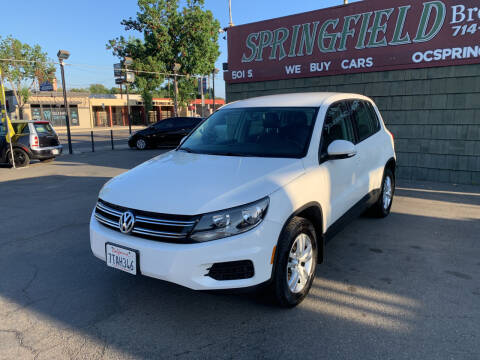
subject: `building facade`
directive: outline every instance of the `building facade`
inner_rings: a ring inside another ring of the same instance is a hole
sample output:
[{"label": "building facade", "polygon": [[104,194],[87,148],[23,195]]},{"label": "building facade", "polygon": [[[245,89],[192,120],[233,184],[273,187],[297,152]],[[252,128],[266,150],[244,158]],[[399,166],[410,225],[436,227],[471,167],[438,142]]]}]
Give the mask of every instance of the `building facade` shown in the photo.
[{"label": "building facade", "polygon": [[[128,108],[126,95],[114,94],[94,94],[75,92],[67,92],[67,99],[69,108],[70,122],[72,129],[86,129],[128,126]],[[41,91],[32,93],[22,111],[22,119],[27,120],[42,120],[49,121],[56,129],[61,130],[66,129],[64,100],[62,92],[46,91]],[[145,126],[163,119],[174,116],[174,103],[172,99],[166,98],[153,98],[153,109],[146,114],[143,101],[140,95],[132,94],[129,98],[132,125]],[[188,107],[179,106],[179,116],[201,116],[202,112],[199,100],[193,100]],[[15,102],[12,92],[6,92],[9,100],[9,111],[12,119],[20,119],[19,112],[17,106],[12,106]],[[207,116],[213,112],[212,100],[207,100],[203,112]],[[224,99],[216,99],[215,109],[225,104]]]},{"label": "building facade", "polygon": [[[392,0],[385,10],[385,3],[372,0],[323,10],[236,27],[228,31],[229,47],[228,70],[224,75],[226,82],[226,97],[228,102],[257,96],[298,92],[323,91],[358,93],[371,97],[377,104],[389,129],[394,135],[397,155],[398,177],[403,179],[436,181],[480,185],[480,47],[478,43],[479,31],[463,32],[462,27],[468,30],[472,23],[480,26],[480,13],[473,0],[459,0],[455,2],[437,1],[433,2]],[[468,18],[469,8],[472,15],[472,19]],[[375,46],[368,47],[371,41]]]}]

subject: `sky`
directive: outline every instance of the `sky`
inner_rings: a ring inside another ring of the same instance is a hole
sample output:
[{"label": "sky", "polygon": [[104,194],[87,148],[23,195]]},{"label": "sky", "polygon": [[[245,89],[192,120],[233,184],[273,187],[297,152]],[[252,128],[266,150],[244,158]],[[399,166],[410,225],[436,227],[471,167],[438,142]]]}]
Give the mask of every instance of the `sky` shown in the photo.
[{"label": "sky", "polygon": [[[0,36],[4,37],[10,35],[30,45],[39,44],[52,59],[56,59],[56,54],[59,49],[69,50],[71,55],[67,62],[73,65],[65,67],[67,88],[82,88],[94,83],[100,83],[110,88],[114,85],[112,64],[118,61],[105,46],[107,41],[121,35],[129,35],[120,24],[121,20],[130,17],[134,17],[138,8],[136,0],[83,0],[79,1],[51,0],[47,2],[34,0],[21,0],[2,3],[2,15],[0,25]],[[232,0],[233,23],[239,25],[343,4],[343,0],[302,0],[298,1],[286,0]],[[219,20],[222,27],[228,26],[228,0],[205,0],[205,8],[212,11],[215,18]],[[221,54],[216,63],[217,68],[222,69],[222,63],[227,61],[227,42],[221,34],[219,41]],[[225,86],[221,71],[215,81],[216,95],[225,97]]]}]

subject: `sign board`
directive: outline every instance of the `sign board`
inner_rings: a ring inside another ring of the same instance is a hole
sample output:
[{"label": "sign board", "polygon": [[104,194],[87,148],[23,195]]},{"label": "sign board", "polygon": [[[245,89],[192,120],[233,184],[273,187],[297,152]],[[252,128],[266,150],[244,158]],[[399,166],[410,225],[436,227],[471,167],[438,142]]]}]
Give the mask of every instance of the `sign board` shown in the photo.
[{"label": "sign board", "polygon": [[46,81],[42,83],[41,83],[39,87],[40,91],[52,91],[54,90],[53,86],[50,82]]},{"label": "sign board", "polygon": [[412,0],[369,0],[325,9],[228,28],[228,71],[223,74],[227,83],[260,81],[391,70],[480,63],[480,2],[476,0],[440,0],[434,1]]},{"label": "sign board", "polygon": [[124,72],[122,68],[122,64],[121,63],[117,63],[113,65],[114,71],[114,77],[122,77],[124,74]]}]

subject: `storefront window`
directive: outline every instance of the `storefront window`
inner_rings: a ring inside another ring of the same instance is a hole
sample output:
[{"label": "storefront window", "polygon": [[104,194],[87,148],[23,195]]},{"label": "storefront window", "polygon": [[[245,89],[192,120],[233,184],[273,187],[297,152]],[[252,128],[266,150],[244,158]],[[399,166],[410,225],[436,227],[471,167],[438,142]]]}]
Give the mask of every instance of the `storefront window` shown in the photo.
[{"label": "storefront window", "polygon": [[[48,121],[55,127],[59,127],[66,126],[65,117],[65,113],[64,106],[47,105],[32,105],[32,118],[35,120],[43,120]],[[78,108],[76,104],[69,106],[70,110],[70,126],[79,126]]]},{"label": "storefront window", "polygon": [[35,120],[40,120],[42,119],[41,114],[41,110],[40,105],[31,105],[31,111],[32,119]]}]

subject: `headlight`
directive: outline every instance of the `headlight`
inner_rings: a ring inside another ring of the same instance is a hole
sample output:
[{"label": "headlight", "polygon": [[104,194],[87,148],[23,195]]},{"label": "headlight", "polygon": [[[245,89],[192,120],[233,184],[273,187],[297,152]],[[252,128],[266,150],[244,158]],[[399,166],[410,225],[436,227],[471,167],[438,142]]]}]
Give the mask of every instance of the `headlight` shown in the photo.
[{"label": "headlight", "polygon": [[247,231],[255,227],[261,223],[265,216],[269,203],[269,198],[267,197],[258,201],[241,206],[221,211],[210,213],[203,215],[198,223],[192,232],[191,239],[200,242],[204,242],[236,235]]}]

